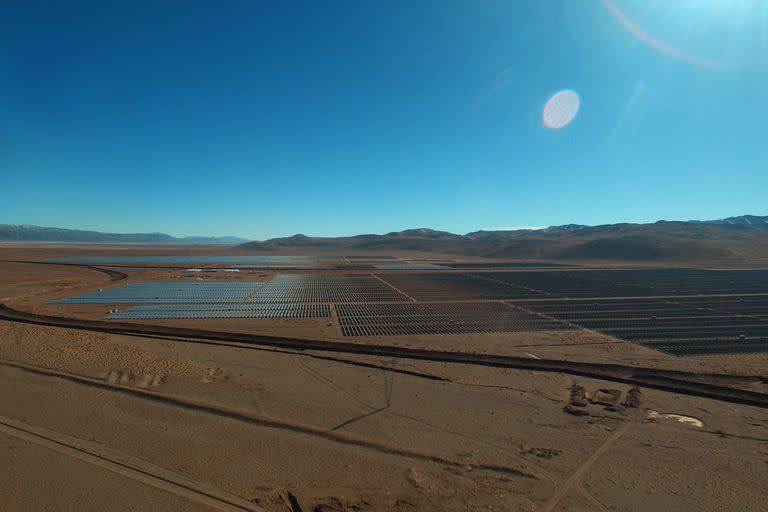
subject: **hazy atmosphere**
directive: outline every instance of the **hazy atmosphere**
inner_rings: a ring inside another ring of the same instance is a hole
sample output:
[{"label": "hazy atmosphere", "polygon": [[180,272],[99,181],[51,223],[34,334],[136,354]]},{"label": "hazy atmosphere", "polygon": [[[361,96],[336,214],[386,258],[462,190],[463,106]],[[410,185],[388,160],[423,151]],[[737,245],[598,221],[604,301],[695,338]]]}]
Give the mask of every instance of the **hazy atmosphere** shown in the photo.
[{"label": "hazy atmosphere", "polygon": [[0,8],[2,55],[0,59],[0,218],[2,222],[121,232],[163,232],[175,235],[234,235],[256,240],[293,234],[336,235],[385,232],[423,226],[455,232],[534,226],[722,218],[746,213],[765,214],[766,166],[766,4],[752,1],[551,1],[543,2],[304,2],[161,5],[157,2],[44,2],[5,4]]}]

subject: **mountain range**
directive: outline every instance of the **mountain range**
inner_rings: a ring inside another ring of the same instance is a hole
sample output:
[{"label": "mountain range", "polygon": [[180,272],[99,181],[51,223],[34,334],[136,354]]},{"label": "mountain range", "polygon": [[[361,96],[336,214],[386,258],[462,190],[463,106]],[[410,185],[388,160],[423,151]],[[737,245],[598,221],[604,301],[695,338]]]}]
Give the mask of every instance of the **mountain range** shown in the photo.
[{"label": "mountain range", "polygon": [[427,228],[410,229],[382,234],[367,234],[339,237],[313,237],[300,234],[261,241],[250,241],[237,237],[175,237],[161,233],[119,234],[23,225],[0,225],[0,241],[35,242],[168,244],[220,244],[233,246],[231,250],[242,253],[272,251],[322,249],[400,251],[423,251],[495,258],[530,258],[572,260],[649,261],[667,261],[768,259],[768,216],[743,215],[724,219],[704,221],[660,221],[644,224],[623,223],[592,226],[572,224],[535,229],[476,231],[461,235]]},{"label": "mountain range", "polygon": [[127,234],[109,233],[27,225],[16,225],[0,224],[0,241],[33,242],[60,242],[83,243],[124,243],[147,244],[226,244],[233,245],[248,241],[242,238],[228,236],[222,237],[213,237],[193,236],[180,238],[161,233],[139,233]]},{"label": "mountain range", "polygon": [[244,243],[236,248],[243,251],[266,251],[290,248],[300,249],[397,250],[427,251],[496,258],[536,258],[551,259],[632,261],[735,260],[768,258],[768,216],[743,215],[724,219],[705,221],[661,221],[645,224],[631,224],[627,223],[592,226],[571,224],[538,229],[527,229],[471,232],[463,235],[426,228],[412,229],[380,235],[370,234],[342,237],[311,237],[300,234],[289,237]]}]

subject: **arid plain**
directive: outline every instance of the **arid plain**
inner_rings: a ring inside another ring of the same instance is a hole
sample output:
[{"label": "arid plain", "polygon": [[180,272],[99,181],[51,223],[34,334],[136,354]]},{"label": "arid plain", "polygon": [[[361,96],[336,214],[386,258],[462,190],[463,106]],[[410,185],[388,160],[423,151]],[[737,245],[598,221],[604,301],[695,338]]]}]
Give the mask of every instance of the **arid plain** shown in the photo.
[{"label": "arid plain", "polygon": [[[233,269],[231,263],[92,263],[85,258],[240,255],[217,247],[7,244],[0,247],[0,379],[0,440],[6,463],[0,473],[0,507],[6,510],[229,510],[310,511],[383,510],[768,510],[768,357],[764,350],[732,351],[696,352],[688,338],[675,337],[687,350],[677,354],[659,341],[627,341],[639,327],[585,327],[587,319],[560,315],[575,304],[614,308],[589,316],[598,326],[611,313],[641,302],[649,321],[667,321],[651,307],[661,303],[710,311],[737,296],[758,302],[760,292],[734,293],[735,279],[725,279],[717,293],[641,293],[571,298],[551,276],[577,279],[595,265],[535,266],[543,262],[494,261],[408,251],[344,254],[313,250],[311,262]],[[55,303],[60,300],[145,283],[260,283],[234,309],[280,304],[317,304],[329,307],[317,316],[197,318],[107,318],[136,304]],[[754,321],[738,323],[731,316],[707,314],[670,325],[671,336],[696,324],[713,331],[729,326],[758,332],[723,344],[760,343],[762,314],[750,314]],[[297,275],[302,290],[269,290],[287,275]],[[382,255],[407,268],[382,268],[370,263]],[[380,316],[375,322],[365,318],[365,310]],[[624,276],[618,286],[634,286]]]}]

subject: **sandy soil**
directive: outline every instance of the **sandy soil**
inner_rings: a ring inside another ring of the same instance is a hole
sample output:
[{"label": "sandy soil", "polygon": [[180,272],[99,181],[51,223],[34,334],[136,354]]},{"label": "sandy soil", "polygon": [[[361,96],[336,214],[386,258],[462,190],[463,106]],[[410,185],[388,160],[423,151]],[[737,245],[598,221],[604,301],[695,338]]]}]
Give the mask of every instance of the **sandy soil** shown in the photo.
[{"label": "sandy soil", "polygon": [[[590,416],[576,417],[563,412],[573,378],[557,374],[336,356],[330,361],[325,354],[239,349],[133,337],[107,336],[106,346],[121,345],[168,376],[160,385],[147,390],[131,382],[110,384],[103,372],[113,367],[141,371],[91,352],[84,352],[77,372],[67,358],[48,360],[47,370],[29,371],[25,354],[2,354],[0,415],[63,435],[92,442],[265,506],[267,510],[285,510],[280,497],[292,493],[305,510],[555,510],[576,504],[615,510],[640,510],[649,498],[668,510],[703,510],[764,510],[768,485],[761,476],[768,461],[768,413],[763,409],[644,390],[642,407],[613,413],[596,404],[583,408]],[[37,347],[80,346],[83,340],[48,329],[30,326],[25,339],[38,339]],[[693,416],[705,423],[701,430],[672,421],[647,420],[647,409]],[[56,484],[42,489],[30,503],[51,502],[57,487],[70,485],[66,478],[55,479]],[[590,393],[599,388],[628,389],[622,384],[579,378]],[[0,475],[1,488],[9,488],[16,472],[7,467]],[[15,503],[18,495],[2,495],[4,509]],[[98,510],[97,497],[81,509]]]},{"label": "sandy soil", "polygon": [[202,375],[206,369],[186,359],[171,358],[144,350],[139,347],[114,341],[109,336],[86,331],[41,327],[4,321],[0,321],[0,358],[10,360],[24,361],[39,367],[52,368],[69,372],[81,373],[99,369],[103,371],[118,371],[136,375],[183,376]]},{"label": "sandy soil", "polygon": [[[0,321],[0,450],[11,463],[0,466],[0,510],[234,510],[302,511],[456,510],[602,510],[759,511],[768,509],[768,410],[642,388],[640,407],[615,410],[590,402],[579,417],[565,412],[572,384],[579,383],[592,398],[598,389],[619,389],[625,398],[628,385],[553,373],[398,360],[347,354],[220,346],[209,343],[105,334]],[[766,375],[766,356],[676,358],[589,332],[559,331],[496,335],[381,338],[381,342],[414,346],[684,369]],[[71,295],[73,289],[112,286],[107,275],[74,267],[0,263],[0,294],[15,306],[46,313],[102,318],[104,306],[46,306],[50,297]],[[183,322],[187,326],[348,340],[324,322],[294,321]],[[13,248],[26,257],[89,250],[88,248]],[[169,270],[125,269],[132,281],[169,274]],[[685,424],[663,414],[687,415],[702,421],[703,428]]]}]

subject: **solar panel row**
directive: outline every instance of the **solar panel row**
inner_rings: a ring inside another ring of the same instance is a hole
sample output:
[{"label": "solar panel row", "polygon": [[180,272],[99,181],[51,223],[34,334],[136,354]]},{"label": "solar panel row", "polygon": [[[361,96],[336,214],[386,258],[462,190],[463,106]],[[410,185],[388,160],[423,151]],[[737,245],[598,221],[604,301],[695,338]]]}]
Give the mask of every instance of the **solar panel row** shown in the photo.
[{"label": "solar panel row", "polygon": [[751,296],[729,297],[708,297],[686,298],[678,299],[680,303],[695,306],[704,311],[709,311],[713,313],[724,313],[738,315],[751,316],[764,319],[768,318],[768,295],[749,295]]},{"label": "solar panel row", "polygon": [[[698,353],[768,351],[768,297],[758,296],[751,298],[747,296],[723,301],[711,299],[654,300],[650,299],[586,301],[563,300],[551,301],[532,301],[520,306],[529,310],[588,329],[594,330],[625,340],[640,343],[655,349],[678,355]],[[719,304],[727,308],[733,305],[741,305],[752,314],[746,315],[701,306]]]},{"label": "solar panel row", "polygon": [[191,319],[214,318],[300,318],[331,317],[330,306],[326,304],[238,304],[216,305],[193,305],[189,304],[184,306],[166,305],[156,305],[136,306],[108,315],[107,319],[113,320],[128,319]]},{"label": "solar panel row", "polygon": [[572,298],[601,297],[643,297],[664,296],[768,293],[768,271],[760,270],[738,271],[723,271],[688,269],[651,269],[647,270],[582,270],[477,272],[472,274],[452,273],[424,273],[380,275],[383,279],[417,300],[475,300],[545,298],[549,297]]},{"label": "solar panel row", "polygon": [[371,275],[326,275],[304,274],[279,274],[250,298],[249,302],[351,302],[401,302],[409,299]]},{"label": "solar panel row", "polygon": [[468,269],[501,268],[552,268],[569,266],[563,264],[539,262],[455,262],[451,263],[442,263],[443,266],[454,269]]},{"label": "solar panel row", "polygon": [[490,277],[499,281],[541,291],[544,294],[551,294],[574,298],[579,297],[637,297],[691,295],[705,294],[709,295],[726,294],[768,293],[768,270],[727,271],[690,269],[648,269],[646,270],[584,270],[541,272],[499,272],[474,274],[481,277]]},{"label": "solar panel row", "polygon": [[376,264],[374,268],[381,270],[437,270],[446,269],[447,267],[438,264],[422,263],[402,263],[400,264]]},{"label": "solar panel row", "polygon": [[262,282],[254,281],[237,281],[217,282],[213,281],[179,282],[163,282],[157,281],[132,284],[78,296],[57,300],[52,303],[65,304],[130,304],[153,303],[236,303],[242,301],[261,286]]},{"label": "solar panel row", "polygon": [[685,342],[678,342],[670,343],[665,341],[661,342],[650,342],[643,344],[648,347],[677,356],[750,353],[759,353],[768,352],[768,338],[735,340],[731,339],[711,339],[699,340],[687,343]]},{"label": "solar panel row", "polygon": [[407,274],[381,274],[379,277],[415,299],[421,301],[448,300],[492,300],[516,298],[526,298],[542,296],[540,292],[535,292],[486,279],[478,278],[467,274],[457,273],[411,273]]},{"label": "solar panel row", "polygon": [[44,261],[91,263],[103,264],[114,263],[141,263],[145,264],[160,263],[256,263],[275,262],[279,263],[296,262],[334,262],[357,261],[398,261],[398,259],[390,256],[328,256],[288,255],[264,255],[242,256],[183,256],[97,256],[93,257],[79,256],[56,258],[49,259]]},{"label": "solar panel row", "polygon": [[234,269],[251,269],[274,270],[372,270],[378,268],[372,264],[368,264],[348,263],[332,265],[300,264],[268,263],[264,264],[242,265],[233,265],[227,268]]},{"label": "solar panel row", "polygon": [[337,304],[336,308],[343,336],[375,336],[398,335],[443,334],[513,332],[518,332],[568,329],[561,323],[552,321],[531,313],[499,303],[411,303],[397,304]]}]

